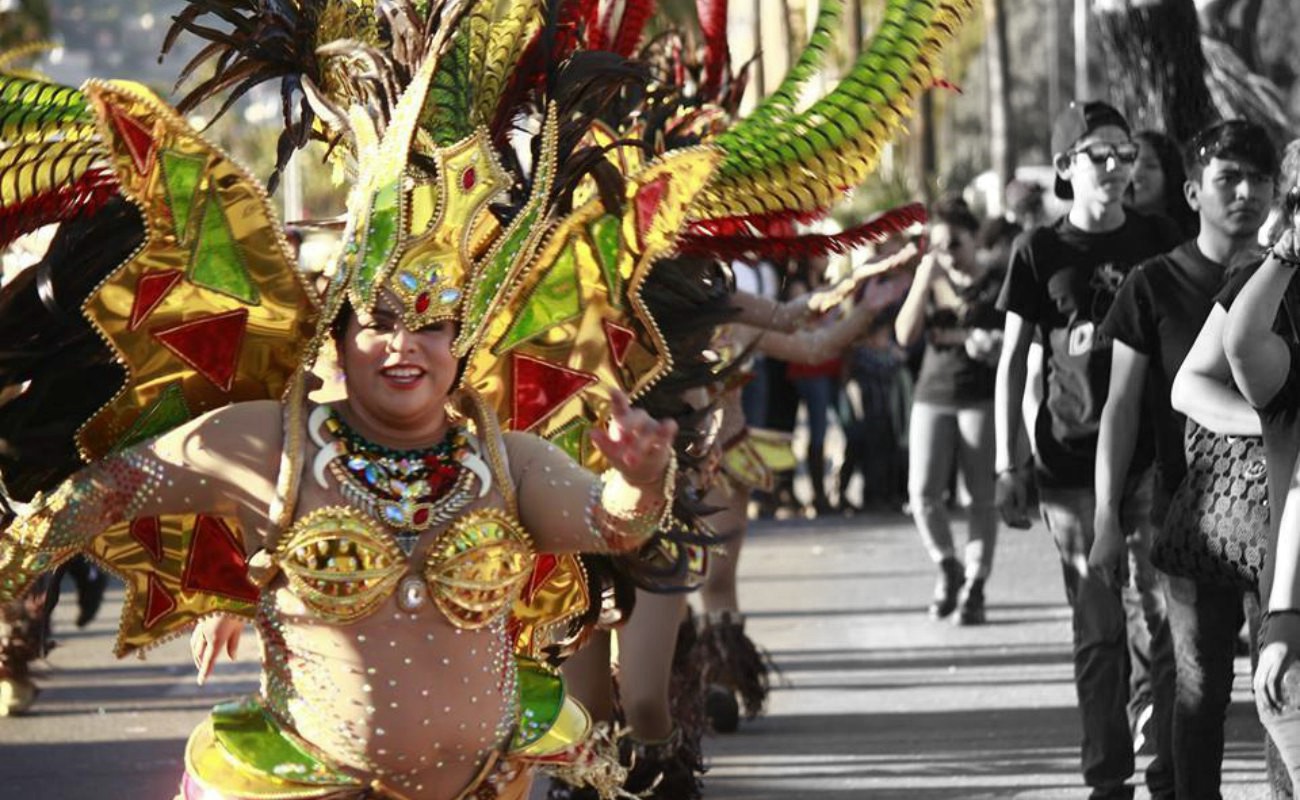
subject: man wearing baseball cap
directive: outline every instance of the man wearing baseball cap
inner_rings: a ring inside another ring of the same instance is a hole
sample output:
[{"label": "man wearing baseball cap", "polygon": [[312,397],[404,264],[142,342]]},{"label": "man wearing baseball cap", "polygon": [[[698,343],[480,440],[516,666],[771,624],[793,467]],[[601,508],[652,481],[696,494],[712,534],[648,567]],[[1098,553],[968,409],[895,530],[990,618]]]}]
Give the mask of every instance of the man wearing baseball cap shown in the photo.
[{"label": "man wearing baseball cap", "polygon": [[[1122,204],[1138,152],[1123,114],[1108,104],[1096,101],[1072,104],[1056,119],[1052,134],[1056,195],[1073,201],[1066,217],[1023,234],[1015,243],[998,305],[1006,312],[1004,343],[996,378],[997,500],[1008,523],[1026,520],[1030,478],[1038,482],[1041,514],[1059,549],[1067,598],[1073,610],[1075,680],[1083,727],[1082,773],[1094,799],[1133,797],[1134,750],[1128,700],[1129,658],[1125,608],[1118,585],[1089,574],[1087,561],[1094,540],[1094,465],[1100,416],[1108,390],[1112,343],[1098,329],[1122,280],[1133,266],[1178,244],[1179,234],[1169,221],[1128,211]],[[1149,549],[1153,443],[1149,431],[1139,436],[1121,505],[1122,522],[1139,572],[1150,576]],[[1157,730],[1166,729],[1174,666],[1158,586],[1154,580],[1138,580],[1139,597],[1154,640],[1151,654]],[[1017,461],[1015,444],[1021,430],[1030,341],[1040,341],[1043,351],[1041,399],[1033,427],[1034,459],[1029,464]],[[1169,736],[1157,736],[1158,755],[1145,776],[1153,798],[1173,797],[1172,775],[1166,757]]]}]

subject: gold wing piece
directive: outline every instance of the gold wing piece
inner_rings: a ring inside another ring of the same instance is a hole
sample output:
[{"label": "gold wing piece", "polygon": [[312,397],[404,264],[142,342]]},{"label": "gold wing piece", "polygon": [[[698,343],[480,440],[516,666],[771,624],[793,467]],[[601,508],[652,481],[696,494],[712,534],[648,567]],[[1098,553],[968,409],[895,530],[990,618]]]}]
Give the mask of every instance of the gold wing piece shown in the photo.
[{"label": "gold wing piece", "polygon": [[239,532],[222,518],[201,514],[143,517],[109,527],[85,543],[64,541],[50,529],[51,519],[73,498],[70,482],[41,502],[38,512],[17,521],[0,538],[0,603],[21,596],[38,576],[54,569],[82,551],[125,582],[127,592],[114,649],[118,657],[159,644],[182,631],[207,614],[224,613],[252,619],[260,590],[250,579],[247,559]]},{"label": "gold wing piece", "polygon": [[127,83],[90,81],[83,90],[95,113],[98,130],[124,196],[140,208],[146,227],[146,243],[89,295],[82,311],[126,368],[128,377],[120,392],[79,430],[78,447],[89,462],[171,428],[206,411],[238,401],[280,397],[300,363],[315,324],[314,296],[295,268],[295,260],[261,184],[192,129],[179,115],[145,88]]},{"label": "gold wing piece", "polygon": [[532,431],[560,446],[586,467],[600,472],[606,466],[588,438],[589,427],[606,413],[610,389],[621,389],[634,398],[645,392],[671,368],[670,355],[661,333],[641,300],[640,290],[655,262],[670,252],[687,209],[721,156],[715,149],[699,148],[677,152],[650,164],[627,181],[623,215],[609,214],[600,200],[594,198],[548,227],[534,257],[524,251],[526,262],[513,267],[519,278],[506,282],[469,357],[463,383],[479,392],[494,408],[506,429]]}]

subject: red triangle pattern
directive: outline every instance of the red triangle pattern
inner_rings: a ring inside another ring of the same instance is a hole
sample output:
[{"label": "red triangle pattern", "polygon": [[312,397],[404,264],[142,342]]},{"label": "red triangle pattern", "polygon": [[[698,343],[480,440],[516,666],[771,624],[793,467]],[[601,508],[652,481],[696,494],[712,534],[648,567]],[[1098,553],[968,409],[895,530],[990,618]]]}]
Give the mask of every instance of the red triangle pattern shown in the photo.
[{"label": "red triangle pattern", "polygon": [[628,351],[635,340],[635,332],[606,319],[602,321],[608,345],[615,363],[620,367],[624,366]]},{"label": "red triangle pattern", "polygon": [[654,220],[657,211],[666,192],[669,180],[669,174],[664,174],[639,188],[634,199],[638,237],[643,247],[646,234]]},{"label": "red triangle pattern", "polygon": [[158,306],[185,274],[180,270],[151,270],[142,274],[137,281],[130,317],[129,330],[136,330],[140,325]]},{"label": "red triangle pattern", "polygon": [[229,392],[235,375],[244,336],[248,314],[247,309],[239,309],[222,314],[210,315],[175,325],[152,329],[151,334],[179,358],[224,391]]},{"label": "red triangle pattern", "polygon": [[150,573],[148,577],[148,582],[146,610],[143,623],[146,630],[152,627],[178,606],[176,602],[156,574]]},{"label": "red triangle pattern", "polygon": [[129,530],[130,536],[148,552],[152,560],[156,563],[161,561],[163,557],[161,526],[159,517],[143,517],[132,520]]},{"label": "red triangle pattern", "polygon": [[517,430],[528,431],[585,388],[597,382],[597,376],[558,366],[536,358],[516,353],[512,355],[513,390],[511,428]]},{"label": "red triangle pattern", "polygon": [[552,553],[540,553],[535,560],[533,569],[528,582],[523,592],[522,596],[525,602],[530,604],[534,599],[538,591],[543,587],[556,570],[559,562],[558,557]]},{"label": "red triangle pattern", "polygon": [[128,151],[140,175],[145,175],[152,167],[155,149],[155,142],[151,134],[137,121],[115,106],[109,105],[108,110],[112,122]]},{"label": "red triangle pattern", "polygon": [[249,580],[247,563],[242,544],[222,518],[198,514],[182,578],[182,588],[188,592],[203,592],[252,603],[257,602],[260,593],[257,587]]}]

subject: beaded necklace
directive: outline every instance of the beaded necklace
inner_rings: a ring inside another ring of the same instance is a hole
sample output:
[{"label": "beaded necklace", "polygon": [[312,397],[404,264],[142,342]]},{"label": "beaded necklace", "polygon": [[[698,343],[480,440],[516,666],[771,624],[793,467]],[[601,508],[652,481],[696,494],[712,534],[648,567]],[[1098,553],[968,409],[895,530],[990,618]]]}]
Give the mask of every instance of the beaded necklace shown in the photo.
[{"label": "beaded necklace", "polygon": [[402,531],[397,537],[402,548],[409,555],[419,532],[453,519],[472,498],[473,471],[465,468],[465,461],[472,456],[467,431],[461,426],[450,427],[443,441],[431,447],[411,450],[398,450],[371,442],[351,428],[332,408],[324,423],[326,431],[336,439],[338,456],[330,462],[330,469],[338,481],[344,496],[379,521]]}]

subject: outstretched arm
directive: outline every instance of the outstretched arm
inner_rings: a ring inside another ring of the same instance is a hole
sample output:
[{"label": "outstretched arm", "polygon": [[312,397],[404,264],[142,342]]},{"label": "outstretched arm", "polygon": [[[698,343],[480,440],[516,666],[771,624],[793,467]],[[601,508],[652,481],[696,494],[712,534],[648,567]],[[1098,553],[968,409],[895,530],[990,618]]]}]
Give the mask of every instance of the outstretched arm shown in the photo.
[{"label": "outstretched arm", "polygon": [[867,281],[907,265],[916,259],[919,251],[914,244],[910,243],[897,253],[861,265],[850,275],[837,282],[834,286],[781,302],[747,292],[737,291],[733,294],[732,305],[739,310],[735,322],[774,332],[792,333],[799,330],[812,320],[842,305]]},{"label": "outstretched arm", "polygon": [[790,334],[768,332],[760,335],[755,346],[758,351],[777,359],[791,363],[815,364],[839,357],[842,351],[865,334],[880,311],[899,299],[908,289],[909,283],[904,276],[881,277],[868,286],[864,298],[848,315],[832,324],[812,330],[803,330]]},{"label": "outstretched arm", "polygon": [[262,526],[248,523],[264,520],[274,489],[280,451],[281,427],[279,403],[269,401],[239,404],[214,411],[161,436],[104,459],[76,473],[48,495],[42,496],[20,511],[19,517],[0,536],[0,574],[15,581],[9,588],[0,580],[0,597],[6,597],[14,585],[23,584],[86,547],[95,536],[115,524],[137,518],[197,511],[238,516],[249,531]]},{"label": "outstretched arm", "polygon": [[529,434],[512,433],[505,436],[512,475],[516,484],[519,514],[539,550],[557,552],[619,552],[635,549],[651,537],[670,511],[676,475],[672,446],[678,428],[674,421],[657,421],[642,410],[632,408],[625,394],[615,392],[612,399],[612,417],[608,430],[593,429],[590,439],[605,456],[611,467],[600,476],[593,475],[552,444]]}]

